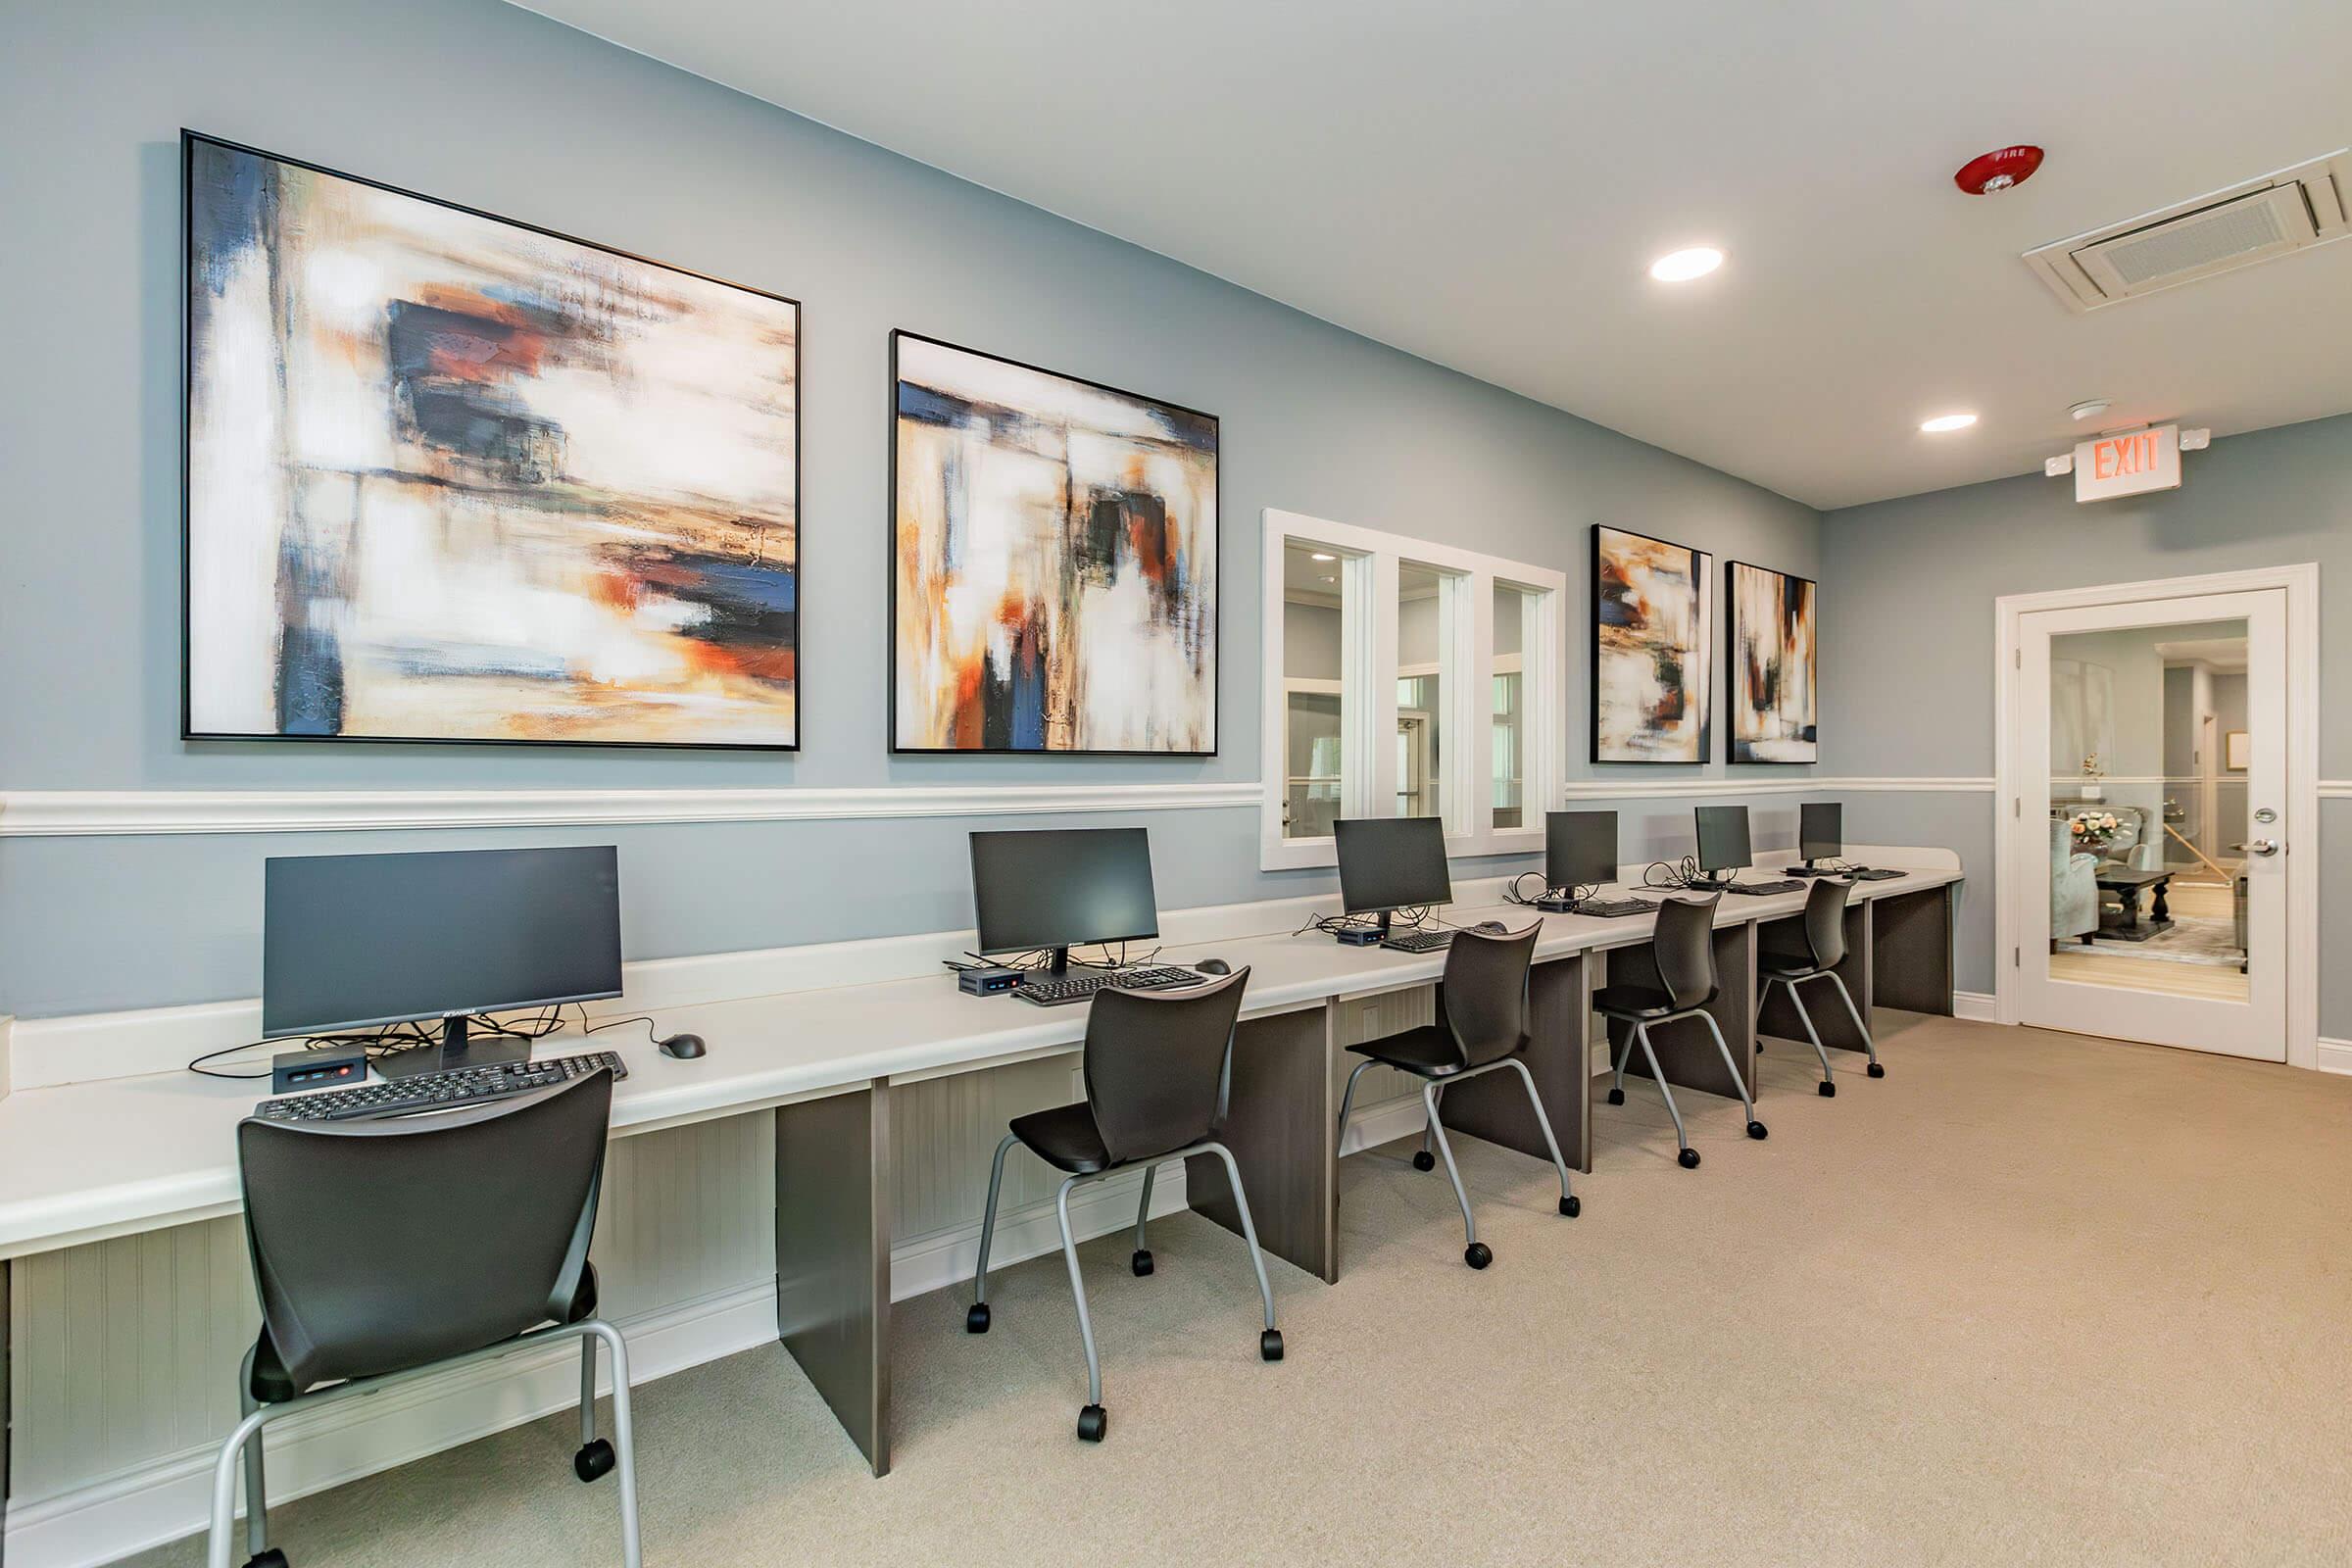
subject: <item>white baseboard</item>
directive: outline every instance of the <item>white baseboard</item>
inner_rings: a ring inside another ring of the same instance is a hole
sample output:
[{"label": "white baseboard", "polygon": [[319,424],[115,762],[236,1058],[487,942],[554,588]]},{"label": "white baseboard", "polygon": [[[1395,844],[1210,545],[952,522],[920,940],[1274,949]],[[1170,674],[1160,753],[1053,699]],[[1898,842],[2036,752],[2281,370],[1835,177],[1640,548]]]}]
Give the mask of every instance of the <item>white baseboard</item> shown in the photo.
[{"label": "white baseboard", "polygon": [[2317,1040],[2314,1066],[2321,1071],[2352,1074],[2352,1041],[2323,1037]]},{"label": "white baseboard", "polygon": [[[270,1499],[274,1505],[376,1473],[574,1405],[577,1397],[577,1350],[568,1345],[524,1350],[495,1361],[440,1374],[271,1425],[267,1441]],[[93,1568],[204,1529],[215,1447],[183,1450],[53,1496],[10,1505],[4,1553],[12,1568]],[[623,1321],[634,1386],[776,1341],[775,1290],[770,1279]],[[968,1283],[976,1259],[979,1223],[895,1247],[891,1271],[894,1300]],[[1084,1188],[1071,1202],[1072,1233],[1084,1241],[1132,1226],[1141,1177],[1132,1173]],[[1047,1203],[1004,1213],[996,1230],[991,1272],[1059,1249],[1054,1206]],[[1152,1216],[1181,1212],[1187,1201],[1183,1168],[1164,1166],[1154,1187]],[[1419,1127],[1417,1102],[1405,1102],[1413,1113],[1410,1130]]]},{"label": "white baseboard", "polygon": [[1966,1020],[1987,1022],[1997,1021],[1996,999],[1992,994],[1962,991],[1953,992],[1953,1016]]}]

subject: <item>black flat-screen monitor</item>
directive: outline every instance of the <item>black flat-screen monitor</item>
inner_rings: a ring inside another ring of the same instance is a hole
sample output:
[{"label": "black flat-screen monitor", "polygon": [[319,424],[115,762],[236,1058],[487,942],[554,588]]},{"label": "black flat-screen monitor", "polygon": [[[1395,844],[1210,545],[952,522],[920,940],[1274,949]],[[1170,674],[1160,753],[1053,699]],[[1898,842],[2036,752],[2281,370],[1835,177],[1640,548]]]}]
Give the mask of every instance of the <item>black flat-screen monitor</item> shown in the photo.
[{"label": "black flat-screen monitor", "polygon": [[1443,824],[1439,817],[1421,817],[1343,819],[1334,824],[1344,906],[1348,914],[1376,913],[1450,903],[1451,894]]},{"label": "black flat-screen monitor", "polygon": [[622,984],[616,850],[595,847],[272,858],[265,865],[263,1034],[274,1039],[430,1020],[443,1022],[442,1044],[375,1062],[387,1076],[528,1057],[528,1043],[495,1037],[469,1043],[466,1020],[478,1013],[615,998]]},{"label": "black flat-screen monitor", "polygon": [[1805,803],[1800,808],[1800,858],[1809,863],[1843,856],[1840,803]]},{"label": "black flat-screen monitor", "polygon": [[969,841],[979,952],[992,955],[1050,949],[1055,971],[1066,970],[1068,946],[1146,939],[1158,935],[1156,907],[1147,829],[1141,828],[971,832]]},{"label": "black flat-screen monitor", "polygon": [[1617,879],[1617,828],[1615,811],[1556,811],[1546,813],[1546,883],[1556,889],[1605,885]]},{"label": "black flat-screen monitor", "polygon": [[1711,875],[1746,867],[1752,861],[1747,808],[1743,806],[1696,807],[1697,859],[1702,872]]}]

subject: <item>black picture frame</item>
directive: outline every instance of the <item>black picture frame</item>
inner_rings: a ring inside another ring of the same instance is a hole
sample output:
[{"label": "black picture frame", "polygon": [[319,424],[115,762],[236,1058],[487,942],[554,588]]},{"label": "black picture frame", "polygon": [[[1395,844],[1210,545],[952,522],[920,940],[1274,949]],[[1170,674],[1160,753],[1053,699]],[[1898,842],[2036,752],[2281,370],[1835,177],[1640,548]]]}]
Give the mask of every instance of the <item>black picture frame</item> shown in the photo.
[{"label": "black picture frame", "polygon": [[[1702,711],[1695,758],[1625,757],[1611,758],[1602,756],[1601,699],[1602,624],[1600,613],[1602,569],[1602,534],[1609,533],[1689,553],[1693,559],[1692,579],[1703,595],[1712,585],[1714,553],[1611,524],[1595,522],[1591,526],[1590,553],[1589,725],[1589,760],[1596,766],[1699,766],[1712,760],[1713,713]],[[1707,666],[1715,657],[1712,646],[1702,646],[1693,652],[1701,672],[1692,689],[1700,703],[1708,702],[1714,680]],[[1707,618],[1701,642],[1709,641],[1715,630],[1715,617]]]},{"label": "black picture frame", "polygon": [[[180,130],[179,379],[180,740],[195,743],[255,742],[319,745],[468,746],[798,754],[807,734],[807,531],[802,524],[806,487],[803,379],[807,310],[798,298],[659,260],[608,244],[182,126]],[[771,742],[580,740],[529,737],[355,735],[199,730],[194,724],[191,648],[192,484],[195,249],[193,183],[197,146],[206,145],[350,182],[786,305],[793,308],[795,607],[792,645],[794,668],[794,740],[788,744]]]},{"label": "black picture frame", "polygon": [[[1727,559],[1724,567],[1725,634],[1724,680],[1726,761],[1732,766],[1804,767],[1818,765],[1820,594],[1818,581],[1756,564]],[[1788,583],[1802,583],[1811,593],[1815,650],[1807,671],[1813,685],[1813,704],[1816,719],[1812,759],[1778,759],[1741,756],[1739,729],[1739,651],[1741,645],[1738,616],[1737,574],[1740,569],[1761,573]]]},{"label": "black picture frame", "polygon": [[[1006,757],[1040,759],[1204,759],[1219,756],[1222,741],[1223,631],[1225,543],[1222,509],[1222,425],[1218,416],[1177,403],[905,328],[894,328],[889,335],[889,375],[887,385],[888,469],[884,535],[887,604],[883,632],[886,643],[886,738],[890,755],[924,757]],[[1207,421],[1216,431],[1216,460],[1212,479],[1214,560],[1210,582],[1215,601],[1212,640],[1215,656],[1210,694],[1211,746],[1204,750],[1063,750],[1012,748],[915,747],[900,745],[898,701],[899,595],[898,591],[900,347],[903,339],[928,344]]]}]

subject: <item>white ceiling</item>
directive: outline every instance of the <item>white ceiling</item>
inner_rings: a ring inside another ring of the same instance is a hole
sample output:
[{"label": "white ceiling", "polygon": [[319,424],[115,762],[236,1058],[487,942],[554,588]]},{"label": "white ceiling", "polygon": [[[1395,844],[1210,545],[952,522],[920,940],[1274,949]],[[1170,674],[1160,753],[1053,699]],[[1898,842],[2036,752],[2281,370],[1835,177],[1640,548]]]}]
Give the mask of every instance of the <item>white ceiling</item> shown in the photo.
[{"label": "white ceiling", "polygon": [[[2325,154],[2352,142],[2352,6],[2341,0],[2150,0],[2119,10],[2010,0],[1544,4],[1539,0],[1194,0],[1180,8],[1070,0],[912,0],[824,7],[745,0],[536,0],[535,10],[1245,285],[1345,326],[1825,508],[2028,471],[2082,434],[2063,411],[2085,397],[2113,399],[2109,426],[2179,417],[2223,435],[2352,410],[2352,241],[2082,316],[2066,314],[2018,260],[2023,250]],[[1969,156],[2016,140],[2044,144],[2050,160],[2032,182],[1997,198],[1963,197],[1948,177]],[[1656,254],[1701,242],[1731,253],[1714,277],[1671,289],[1645,276]],[[1954,408],[1983,415],[1973,431],[1929,438],[1917,422]]]}]

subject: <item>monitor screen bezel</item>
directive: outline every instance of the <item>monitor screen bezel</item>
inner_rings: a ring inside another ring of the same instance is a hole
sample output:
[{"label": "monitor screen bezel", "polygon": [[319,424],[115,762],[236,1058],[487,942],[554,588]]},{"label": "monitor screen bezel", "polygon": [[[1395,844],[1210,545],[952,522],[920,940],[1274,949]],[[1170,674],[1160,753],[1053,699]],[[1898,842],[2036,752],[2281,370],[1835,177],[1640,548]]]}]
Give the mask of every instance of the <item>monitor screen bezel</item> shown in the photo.
[{"label": "monitor screen bezel", "polygon": [[[1842,829],[1842,802],[1811,802],[1800,804],[1799,858],[1808,863],[1827,858],[1838,858],[1843,856]],[[1818,814],[1827,814],[1834,830],[1827,838],[1819,837],[1810,830],[1809,821]]]},{"label": "monitor screen bezel", "polygon": [[[1719,872],[1736,872],[1752,864],[1754,859],[1752,825],[1745,806],[1713,806],[1694,808],[1694,858],[1702,875],[1712,875]],[[1723,813],[1727,820],[1731,813],[1737,813],[1740,824],[1740,836],[1745,841],[1746,851],[1744,858],[1719,865],[1707,863],[1706,843],[1710,836],[1704,825],[1710,813]]]},{"label": "monitor screen bezel", "polygon": [[[1546,812],[1545,880],[1551,888],[1609,885],[1617,880],[1620,867],[1615,859],[1618,845],[1616,812],[1611,810]],[[1560,849],[1559,836],[1571,830],[1565,825],[1569,819],[1605,819],[1608,846],[1606,874],[1599,877],[1562,877],[1562,866],[1555,862],[1564,857],[1555,855],[1555,850]]]},{"label": "monitor screen bezel", "polygon": [[[967,836],[975,923],[975,952],[986,956],[1100,946],[1153,939],[1159,937],[1155,876],[1151,858],[1149,830],[1142,827],[1083,829],[973,830]],[[1079,834],[1131,836],[1142,844],[1145,880],[1152,897],[1152,916],[1149,928],[1124,934],[1097,935],[990,943],[983,902],[979,840],[998,840],[1061,838]]]},{"label": "monitor screen bezel", "polygon": [[[1381,914],[1402,909],[1433,908],[1452,904],[1450,858],[1445,846],[1445,827],[1442,817],[1418,816],[1343,818],[1334,822],[1335,854],[1339,870],[1344,913],[1348,915]],[[1347,838],[1352,835],[1347,829],[1368,827],[1378,831],[1394,830],[1410,823],[1428,823],[1429,828],[1409,830],[1422,833],[1435,832],[1438,846],[1438,864],[1446,886],[1443,897],[1426,899],[1417,898],[1383,904],[1357,904],[1348,889]]]}]

